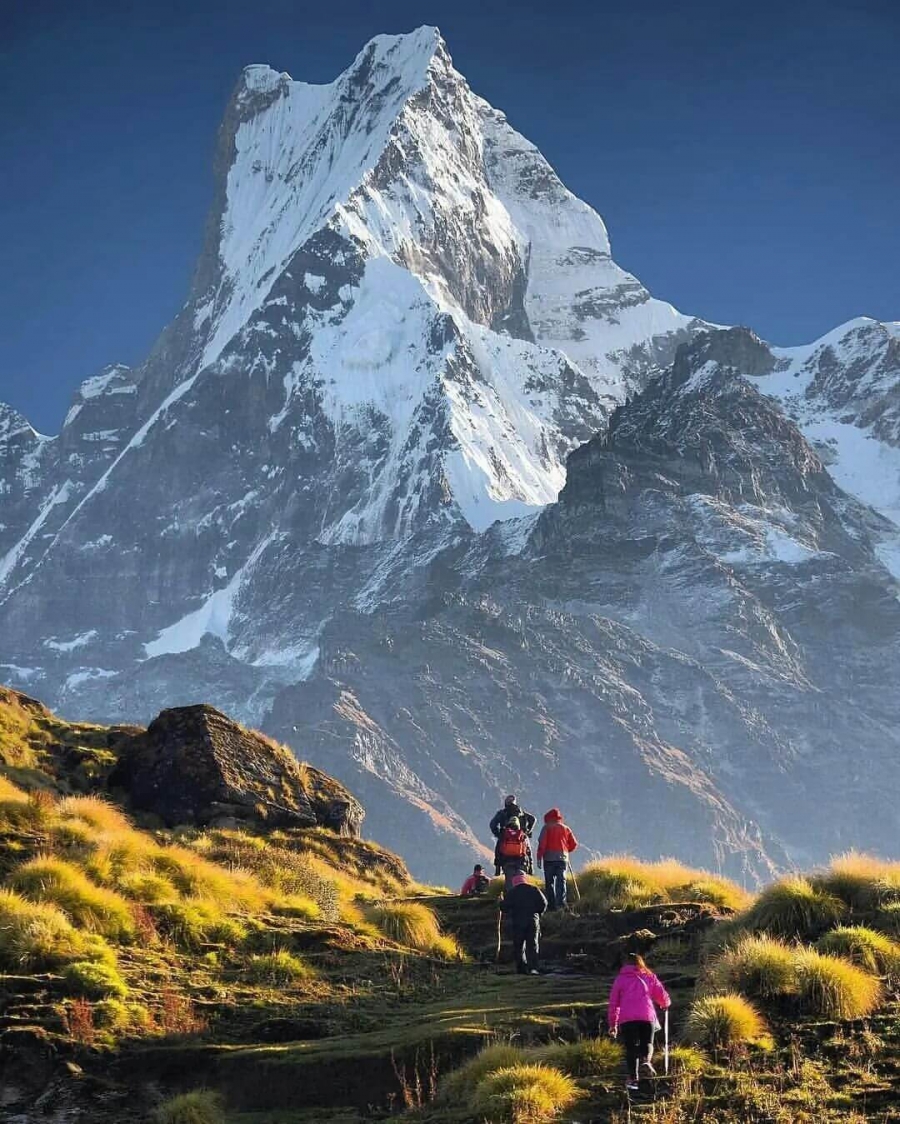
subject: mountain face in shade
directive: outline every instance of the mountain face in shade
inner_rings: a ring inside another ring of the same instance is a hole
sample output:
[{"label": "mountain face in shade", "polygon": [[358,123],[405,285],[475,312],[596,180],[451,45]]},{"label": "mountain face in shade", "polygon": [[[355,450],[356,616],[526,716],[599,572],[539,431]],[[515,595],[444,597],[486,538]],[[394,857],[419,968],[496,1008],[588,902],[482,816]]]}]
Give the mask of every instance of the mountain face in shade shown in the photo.
[{"label": "mountain face in shade", "polygon": [[[667,851],[754,875],[786,860],[817,858],[849,842],[880,847],[898,825],[885,796],[898,754],[897,658],[900,491],[900,327],[855,320],[807,349],[774,350],[744,329],[718,331],[656,299],[613,261],[603,220],[565,188],[539,152],[466,85],[434,28],[407,35],[375,38],[334,83],[313,87],[260,65],[246,68],[221,124],[211,220],[187,301],[141,368],[110,367],[81,385],[58,437],[40,436],[13,410],[0,406],[0,675],[73,717],[142,718],[174,704],[206,701],[261,725],[362,793],[374,834],[404,852],[421,874],[448,879],[478,844],[499,796],[516,788],[530,805],[563,803],[589,848]],[[864,793],[862,809],[847,800],[848,785]]]}]

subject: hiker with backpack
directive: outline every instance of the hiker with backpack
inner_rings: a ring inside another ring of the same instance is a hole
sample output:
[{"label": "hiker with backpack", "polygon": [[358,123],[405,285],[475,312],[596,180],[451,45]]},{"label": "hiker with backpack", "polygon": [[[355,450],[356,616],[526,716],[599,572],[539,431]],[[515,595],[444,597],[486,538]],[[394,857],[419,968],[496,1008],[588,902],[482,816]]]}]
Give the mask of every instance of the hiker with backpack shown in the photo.
[{"label": "hiker with backpack", "polygon": [[539,975],[540,927],[540,917],[547,909],[547,901],[540,889],[528,881],[525,874],[519,872],[512,875],[509,886],[499,905],[500,912],[506,919],[514,950],[517,974]]},{"label": "hiker with backpack", "polygon": [[659,1026],[655,1005],[667,1012],[671,1002],[668,993],[658,978],[647,966],[642,956],[636,953],[628,953],[612,986],[608,1009],[608,1025],[611,1036],[620,1038],[626,1053],[626,1091],[634,1092],[638,1091],[641,1068],[650,1076],[656,1076],[651,1062],[654,1032]]},{"label": "hiker with backpack", "polygon": [[558,808],[552,808],[544,815],[544,824],[539,835],[536,857],[538,870],[543,866],[545,879],[545,891],[550,911],[566,908],[567,900],[567,883],[566,879],[569,856],[578,846],[577,840],[571,830],[563,821],[562,815]]},{"label": "hiker with backpack", "polygon": [[465,897],[483,895],[487,890],[491,880],[485,875],[482,864],[476,864],[472,874],[465,881],[460,891],[460,896]]},{"label": "hiker with backpack", "polygon": [[511,816],[502,830],[495,848],[495,872],[498,876],[502,872],[505,879],[505,890],[510,890],[512,877],[516,874],[531,874],[533,869],[532,853],[528,839],[517,816]]},{"label": "hiker with backpack", "polygon": [[509,820],[514,816],[518,818],[519,824],[526,835],[530,837],[536,821],[534,816],[530,813],[524,811],[518,806],[516,795],[507,795],[503,806],[492,818],[489,825],[489,829],[494,837],[499,839],[503,830],[507,825]]}]

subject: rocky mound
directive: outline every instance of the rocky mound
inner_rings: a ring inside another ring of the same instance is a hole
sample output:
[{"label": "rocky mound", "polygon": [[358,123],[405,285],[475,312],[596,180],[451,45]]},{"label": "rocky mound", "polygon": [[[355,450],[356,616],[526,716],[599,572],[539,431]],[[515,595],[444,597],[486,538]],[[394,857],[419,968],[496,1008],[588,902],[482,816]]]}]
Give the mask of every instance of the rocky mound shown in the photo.
[{"label": "rocky mound", "polygon": [[165,709],[147,727],[107,727],[65,723],[38,701],[14,690],[0,687],[0,731],[3,735],[0,762],[10,768],[35,770],[60,791],[114,792],[134,812],[156,815],[167,826],[190,825],[194,826],[296,828],[323,826],[342,836],[358,837],[366,810],[343,785],[321,771],[299,762],[287,748],[238,724],[208,704]]}]

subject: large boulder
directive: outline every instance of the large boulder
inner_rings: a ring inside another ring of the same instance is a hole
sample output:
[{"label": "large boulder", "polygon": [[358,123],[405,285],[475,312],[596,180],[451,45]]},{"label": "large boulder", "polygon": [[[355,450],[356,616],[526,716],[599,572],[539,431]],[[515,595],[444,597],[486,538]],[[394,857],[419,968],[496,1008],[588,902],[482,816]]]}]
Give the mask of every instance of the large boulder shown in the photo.
[{"label": "large boulder", "polygon": [[299,827],[326,826],[341,834],[358,835],[364,810],[345,788],[323,774],[299,763],[287,749],[253,731],[249,731],[209,705],[196,705],[163,710],[147,729],[122,744],[120,759],[109,781],[110,787],[125,790],[131,808],[157,815],[168,825],[247,824],[272,827]]}]

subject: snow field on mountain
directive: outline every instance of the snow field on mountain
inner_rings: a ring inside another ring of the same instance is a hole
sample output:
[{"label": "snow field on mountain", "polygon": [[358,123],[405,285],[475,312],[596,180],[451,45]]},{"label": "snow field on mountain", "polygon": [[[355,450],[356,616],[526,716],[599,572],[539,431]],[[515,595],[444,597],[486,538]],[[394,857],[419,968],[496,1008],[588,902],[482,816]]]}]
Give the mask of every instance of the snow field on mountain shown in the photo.
[{"label": "snow field on mountain", "polygon": [[291,255],[330,218],[379,159],[401,105],[424,84],[436,41],[433,29],[423,28],[407,37],[379,37],[372,41],[374,90],[357,108],[357,114],[348,114],[345,102],[354,100],[350,84],[363,56],[333,82],[322,86],[282,80],[275,83],[256,66],[250,76],[253,92],[280,87],[281,93],[268,107],[240,125],[235,138],[236,156],[228,174],[220,253],[225,269],[224,303],[215,314],[215,327],[205,349],[201,367],[213,362],[262,301],[272,280],[282,271]]}]

